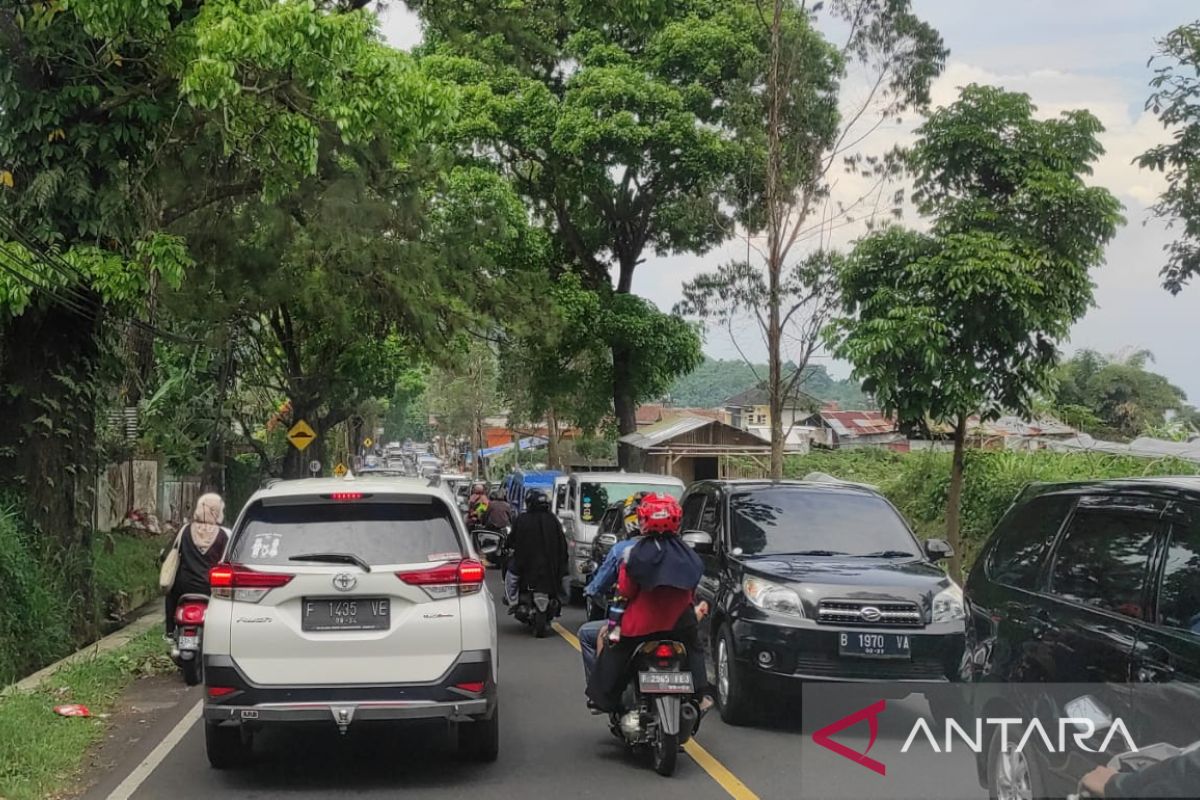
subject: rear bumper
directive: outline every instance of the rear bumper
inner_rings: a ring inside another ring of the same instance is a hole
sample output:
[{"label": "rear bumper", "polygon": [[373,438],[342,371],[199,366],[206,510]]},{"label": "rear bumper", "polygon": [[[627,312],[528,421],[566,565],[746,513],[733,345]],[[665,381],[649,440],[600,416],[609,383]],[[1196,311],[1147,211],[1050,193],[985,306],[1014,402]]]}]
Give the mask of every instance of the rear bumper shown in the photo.
[{"label": "rear bumper", "polygon": [[[438,719],[460,722],[490,718],[495,711],[497,691],[490,650],[464,651],[451,667],[436,680],[426,683],[276,686],[265,686],[252,683],[228,655],[208,655],[204,656],[206,692],[203,717],[212,722],[250,725],[331,721],[343,728],[357,721],[382,721]],[[480,692],[460,687],[467,683],[484,685]],[[223,692],[216,698],[210,694],[216,688]]]}]

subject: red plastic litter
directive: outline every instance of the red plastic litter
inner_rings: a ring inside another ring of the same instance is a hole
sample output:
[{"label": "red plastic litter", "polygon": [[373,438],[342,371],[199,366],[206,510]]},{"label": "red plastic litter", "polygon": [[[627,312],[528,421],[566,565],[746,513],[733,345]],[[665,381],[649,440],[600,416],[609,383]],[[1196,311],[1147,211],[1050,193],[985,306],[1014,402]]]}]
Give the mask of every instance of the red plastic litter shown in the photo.
[{"label": "red plastic litter", "polygon": [[53,709],[56,714],[66,717],[91,717],[89,709],[85,706],[80,704],[65,704],[56,706]]}]

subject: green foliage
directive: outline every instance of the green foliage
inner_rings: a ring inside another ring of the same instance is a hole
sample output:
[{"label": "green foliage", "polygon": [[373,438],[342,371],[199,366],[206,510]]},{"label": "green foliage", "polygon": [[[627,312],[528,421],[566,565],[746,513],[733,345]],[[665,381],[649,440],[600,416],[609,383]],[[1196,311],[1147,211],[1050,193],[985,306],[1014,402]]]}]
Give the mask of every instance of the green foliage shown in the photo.
[{"label": "green foliage", "polygon": [[482,445],[479,440],[481,421],[498,410],[497,386],[497,359],[489,344],[480,340],[464,338],[456,343],[457,357],[453,366],[435,370],[430,378],[425,396],[425,401],[431,413],[437,416],[439,432],[446,435],[467,437],[469,441]]},{"label": "green foliage", "polygon": [[[713,408],[722,406],[727,398],[762,384],[759,376],[766,376],[766,365],[751,365],[740,359],[725,360],[706,357],[693,371],[676,379],[667,394],[672,405],[683,407]],[[799,390],[819,400],[836,402],[843,409],[868,409],[874,407],[873,401],[863,393],[858,382],[852,379],[833,379],[824,365],[808,365],[798,384]],[[791,364],[785,364],[784,373],[790,373],[795,367]]]},{"label": "green foliage", "polygon": [[[966,450],[965,458],[961,539],[966,569],[1018,492],[1030,482],[1055,482],[1163,475],[1200,474],[1200,468],[1195,463],[1170,459],[1153,460],[1095,453],[1014,452],[981,450]],[[813,451],[803,456],[789,456],[785,463],[787,478],[801,478],[813,471],[822,472],[842,479],[877,486],[904,514],[922,537],[945,537],[945,512],[949,491],[951,454],[943,452],[901,454],[881,449],[857,449],[836,451]]]},{"label": "green foliage", "polygon": [[1155,215],[1168,221],[1179,237],[1166,247],[1167,261],[1160,271],[1163,286],[1173,294],[1179,293],[1188,282],[1200,272],[1200,190],[1194,165],[1200,161],[1200,68],[1200,20],[1179,26],[1157,42],[1158,50],[1151,63],[1155,65],[1155,73],[1150,83],[1151,93],[1145,105],[1172,134],[1169,142],[1152,147],[1135,160],[1141,168],[1164,173],[1168,185],[1152,209]]},{"label": "green foliage", "polygon": [[[0,794],[9,800],[33,800],[61,796],[73,787],[87,750],[104,736],[106,723],[102,716],[110,713],[122,692],[138,678],[170,671],[173,667],[163,651],[160,629],[154,628],[115,650],[70,665],[57,672],[34,692],[14,693],[0,699]],[[87,705],[93,716],[89,718],[65,718],[52,713],[51,708],[61,703],[79,703]]]},{"label": "green foliage", "polygon": [[128,613],[159,597],[158,578],[160,569],[159,554],[169,543],[168,535],[173,536],[174,532],[160,536],[146,536],[133,533],[110,532],[97,534],[93,544],[96,593],[102,614],[108,622],[123,622]]},{"label": "green foliage", "polygon": [[1056,369],[1056,387],[1052,395],[1056,412],[1061,409],[1063,419],[1095,435],[1131,438],[1157,430],[1165,434],[1166,413],[1183,411],[1186,394],[1163,376],[1145,369],[1146,362],[1154,360],[1148,351],[1135,352],[1124,358],[1108,358],[1091,350],[1081,350]]},{"label": "green foliage", "polygon": [[73,642],[68,622],[71,606],[67,589],[48,564],[35,535],[11,504],[0,505],[0,551],[5,554],[0,560],[0,685],[6,685],[70,651]]},{"label": "green foliage", "polygon": [[993,416],[1007,409],[1027,414],[1037,394],[1050,386],[1059,342],[1092,302],[1090,270],[1101,262],[1104,248],[1120,221],[1118,202],[1108,191],[1082,182],[1100,151],[1098,121],[1087,112],[1066,112],[1054,120],[1037,120],[1028,96],[975,85],[964,89],[958,101],[931,114],[908,158],[915,175],[914,199],[921,213],[933,218],[929,234],[893,227],[861,240],[841,275],[846,315],[833,324],[829,337],[837,355],[850,361],[885,410],[896,413],[902,422],[950,421],[976,410]]}]

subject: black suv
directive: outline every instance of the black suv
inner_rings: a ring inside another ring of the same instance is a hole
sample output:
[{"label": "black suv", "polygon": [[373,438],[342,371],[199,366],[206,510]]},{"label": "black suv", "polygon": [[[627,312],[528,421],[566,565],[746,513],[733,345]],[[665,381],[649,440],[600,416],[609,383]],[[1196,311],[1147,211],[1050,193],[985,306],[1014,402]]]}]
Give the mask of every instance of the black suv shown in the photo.
[{"label": "black suv", "polygon": [[[1093,684],[1096,702],[1110,717],[1123,719],[1139,748],[1149,740],[1183,746],[1198,738],[1195,713],[1185,713],[1183,707],[1197,708],[1200,678],[1200,477],[1121,480],[1058,485],[1034,484],[1021,493],[984,546],[966,584],[968,673],[981,686],[974,694],[979,714],[1031,717],[1029,694],[1013,684]],[[1050,757],[1035,751],[1002,754],[997,736],[978,758],[980,780],[996,796],[1060,796],[1073,789],[1082,772],[1109,759],[1105,753]],[[1052,700],[1059,709],[1074,699],[1063,695]]]},{"label": "black suv", "polygon": [[839,482],[703,481],[692,485],[683,498],[683,532],[706,563],[698,594],[711,605],[708,651],[716,663],[718,702],[723,719],[735,725],[754,716],[765,683],[795,688],[801,680],[950,682],[960,675],[965,625],[961,591],[935,563],[951,553],[945,542],[930,539],[923,548],[897,510],[881,495],[867,487]]}]

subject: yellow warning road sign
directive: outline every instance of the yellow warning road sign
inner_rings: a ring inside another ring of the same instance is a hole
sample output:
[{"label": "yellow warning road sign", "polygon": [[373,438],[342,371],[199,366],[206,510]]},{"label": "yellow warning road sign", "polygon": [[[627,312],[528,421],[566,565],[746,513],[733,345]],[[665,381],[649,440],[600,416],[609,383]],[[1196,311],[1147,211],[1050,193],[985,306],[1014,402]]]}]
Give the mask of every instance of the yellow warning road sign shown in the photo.
[{"label": "yellow warning road sign", "polygon": [[373,438],[368,437],[363,440],[363,447],[370,448],[373,444]]},{"label": "yellow warning road sign", "polygon": [[334,467],[333,472],[336,477],[342,477],[347,473],[347,468],[345,464],[340,462]]},{"label": "yellow warning road sign", "polygon": [[290,443],[299,450],[303,451],[315,440],[316,436],[315,431],[303,420],[298,420],[287,433],[287,438]]}]

